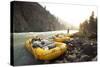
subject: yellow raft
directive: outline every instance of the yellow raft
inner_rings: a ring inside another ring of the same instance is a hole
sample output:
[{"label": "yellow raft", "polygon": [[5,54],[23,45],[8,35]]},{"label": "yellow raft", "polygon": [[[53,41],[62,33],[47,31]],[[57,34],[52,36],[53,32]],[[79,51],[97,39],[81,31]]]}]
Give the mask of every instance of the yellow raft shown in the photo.
[{"label": "yellow raft", "polygon": [[71,38],[70,37],[70,36],[62,34],[58,34],[57,36],[56,34],[53,40],[56,42],[61,42],[61,43],[67,40],[73,39]]},{"label": "yellow raft", "polygon": [[30,40],[27,40],[25,46],[32,54],[33,55],[34,55],[36,59],[43,60],[51,60],[56,58],[63,54],[65,52],[67,48],[66,44],[64,43],[55,42],[56,47],[51,49],[46,50],[42,48],[38,47],[39,48],[33,48],[32,45],[32,39],[28,39]]}]

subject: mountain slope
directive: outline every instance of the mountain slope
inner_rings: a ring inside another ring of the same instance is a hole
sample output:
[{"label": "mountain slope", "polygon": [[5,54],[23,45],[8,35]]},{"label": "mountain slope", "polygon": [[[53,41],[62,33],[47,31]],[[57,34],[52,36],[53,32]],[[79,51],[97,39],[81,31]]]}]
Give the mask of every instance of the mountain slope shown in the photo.
[{"label": "mountain slope", "polygon": [[12,3],[11,1],[12,16],[11,17],[13,21],[12,20],[12,24],[11,22],[13,28],[12,32],[38,32],[57,30],[65,29],[65,28],[64,24],[61,24],[55,16],[54,16],[48,11],[39,4],[36,2],[25,2],[17,1],[13,1]]}]

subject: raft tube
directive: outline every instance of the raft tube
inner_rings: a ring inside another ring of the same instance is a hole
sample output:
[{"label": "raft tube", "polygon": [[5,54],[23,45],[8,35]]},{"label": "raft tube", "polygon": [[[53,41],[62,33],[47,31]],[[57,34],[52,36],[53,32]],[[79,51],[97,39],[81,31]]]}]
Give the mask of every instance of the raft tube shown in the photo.
[{"label": "raft tube", "polygon": [[72,39],[69,37],[60,37],[62,38],[58,37],[55,37],[54,40],[56,42],[61,42],[64,43],[62,42]]}]

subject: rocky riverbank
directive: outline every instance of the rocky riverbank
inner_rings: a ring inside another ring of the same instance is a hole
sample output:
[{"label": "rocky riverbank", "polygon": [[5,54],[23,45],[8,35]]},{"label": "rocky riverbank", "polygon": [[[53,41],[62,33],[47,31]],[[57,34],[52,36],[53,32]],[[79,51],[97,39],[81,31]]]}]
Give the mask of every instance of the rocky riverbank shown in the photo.
[{"label": "rocky riverbank", "polygon": [[97,41],[94,39],[91,40],[87,38],[73,37],[73,39],[72,40],[68,40],[63,43],[67,43],[66,44],[68,47],[67,51],[64,53],[66,54],[64,54],[58,58],[54,60],[50,61],[43,62],[46,63],[63,63],[76,62],[82,62],[93,61],[97,61]]}]

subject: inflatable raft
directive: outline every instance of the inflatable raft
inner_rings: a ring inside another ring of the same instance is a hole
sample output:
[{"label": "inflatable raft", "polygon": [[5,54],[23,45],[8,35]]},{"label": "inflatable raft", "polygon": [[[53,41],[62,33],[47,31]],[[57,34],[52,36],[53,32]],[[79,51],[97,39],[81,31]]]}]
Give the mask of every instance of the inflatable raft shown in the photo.
[{"label": "inflatable raft", "polygon": [[56,36],[52,39],[56,42],[62,42],[63,43],[65,41],[72,39],[71,37],[70,39],[70,36],[62,34],[57,34],[59,35],[54,35]]},{"label": "inflatable raft", "polygon": [[42,48],[38,47],[34,48],[33,46],[32,48],[32,39],[28,39],[25,44],[25,46],[28,50],[29,51],[31,52],[33,56],[35,56],[36,59],[43,60],[52,60],[58,57],[63,54],[64,54],[65,50],[66,52],[67,47],[65,43],[55,42],[54,41],[55,47],[54,48],[46,50]]}]

